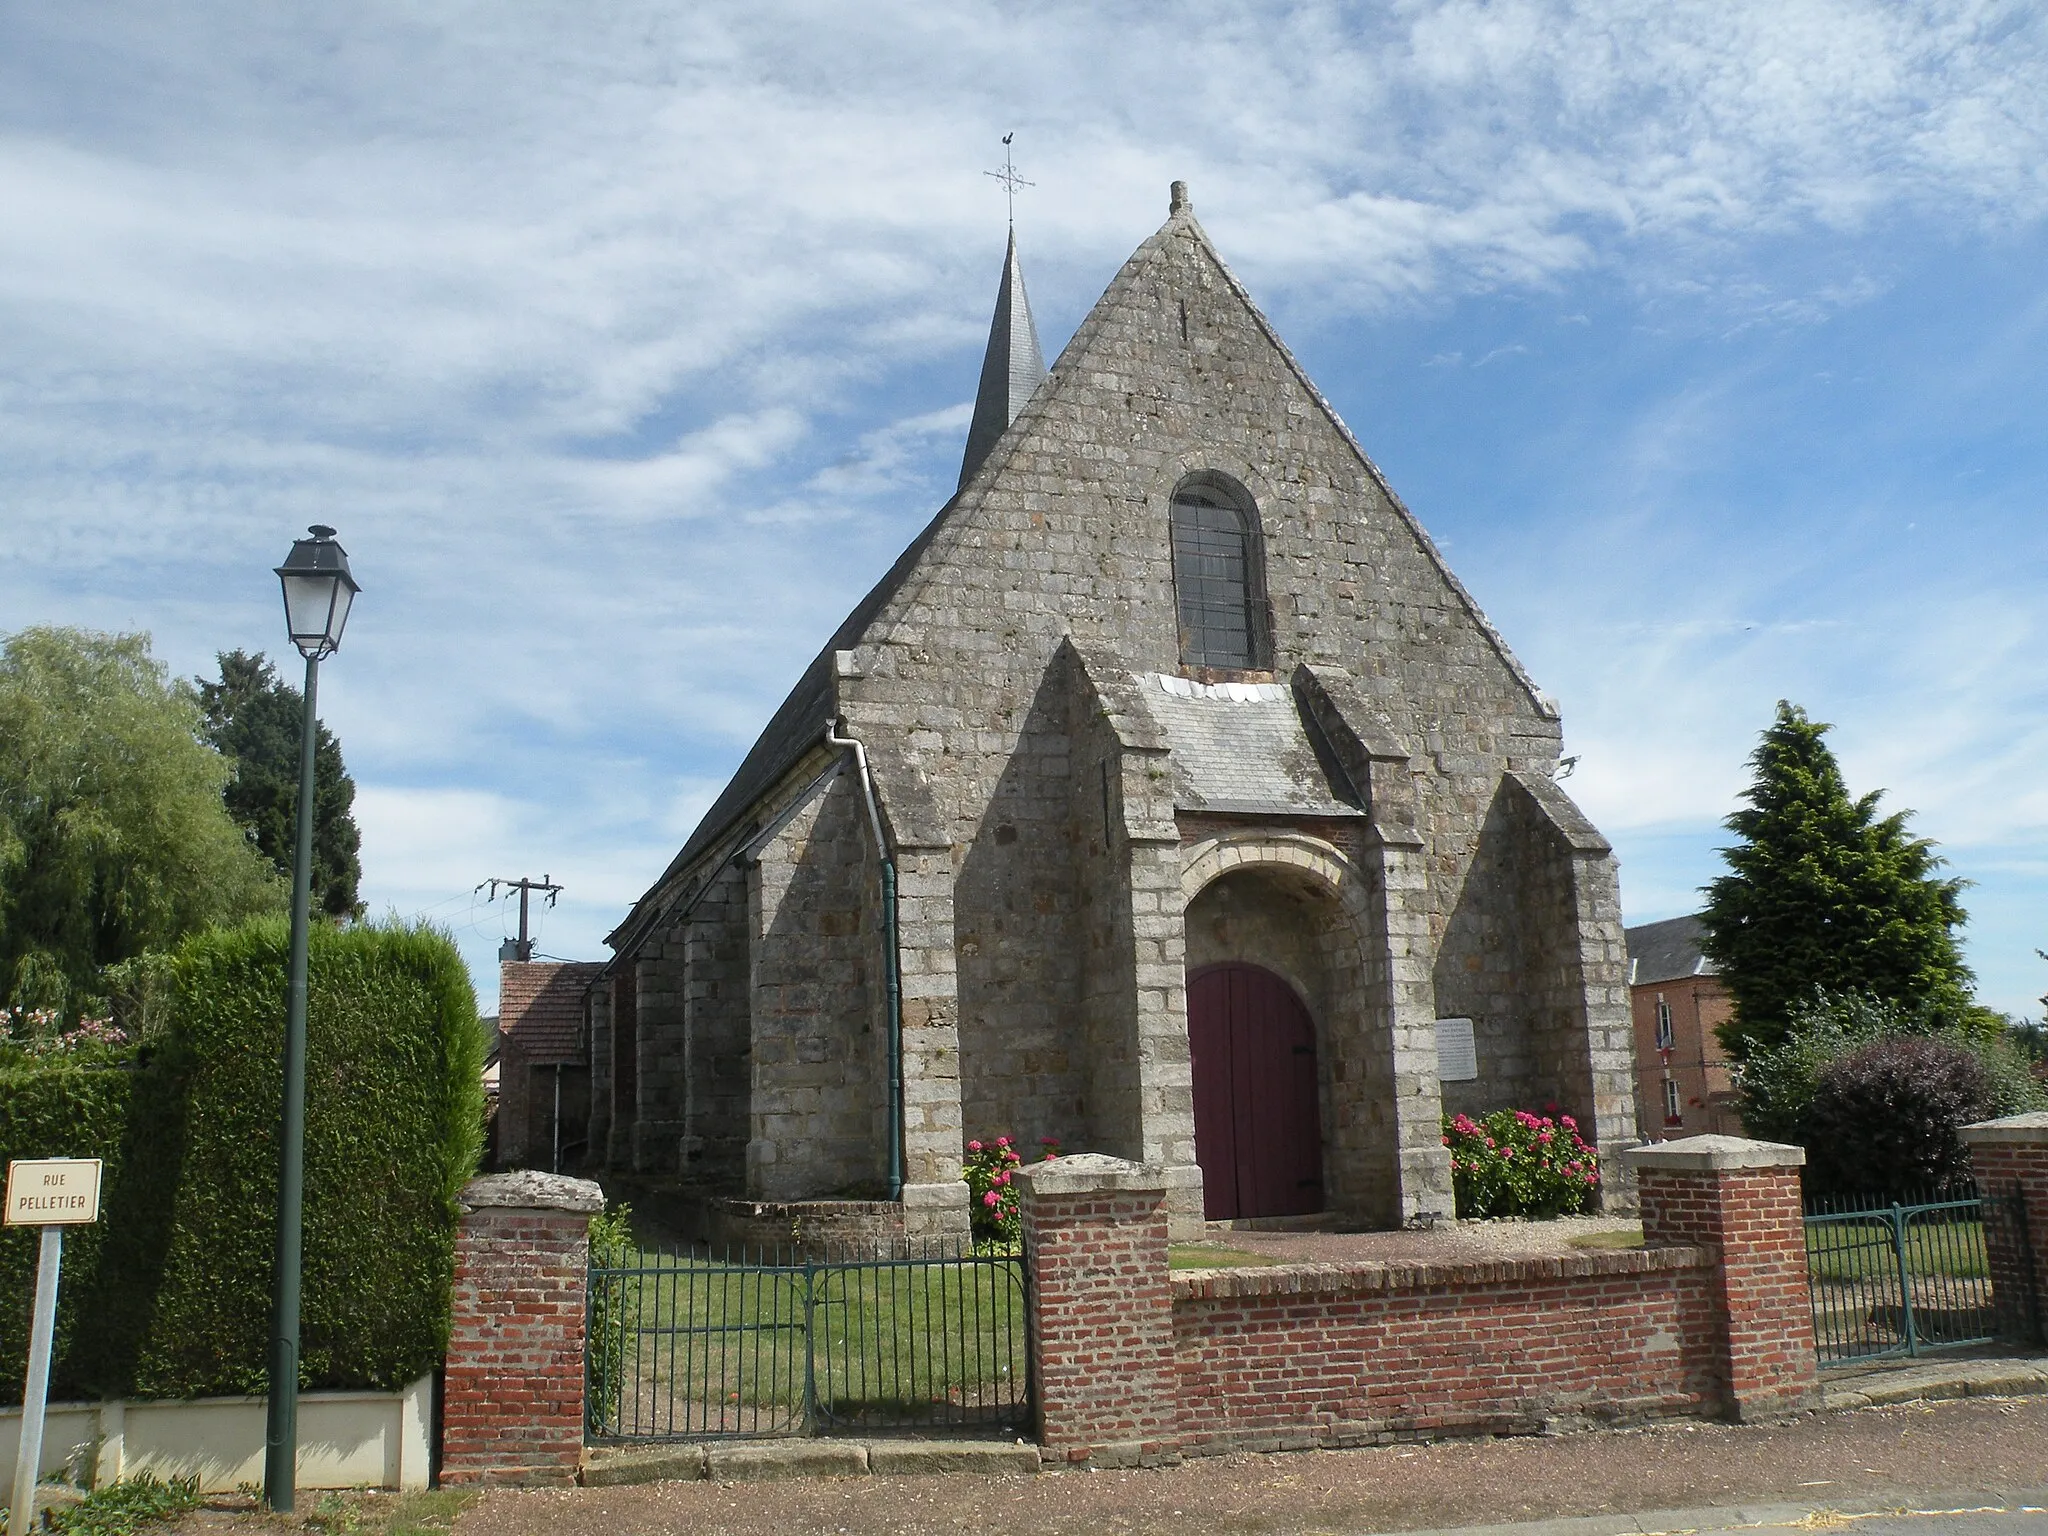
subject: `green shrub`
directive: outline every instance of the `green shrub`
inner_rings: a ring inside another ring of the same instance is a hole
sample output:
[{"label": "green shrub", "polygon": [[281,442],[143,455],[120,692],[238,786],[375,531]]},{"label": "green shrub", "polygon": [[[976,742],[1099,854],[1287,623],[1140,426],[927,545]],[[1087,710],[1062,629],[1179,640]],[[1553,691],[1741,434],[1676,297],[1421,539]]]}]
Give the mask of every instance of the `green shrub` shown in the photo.
[{"label": "green shrub", "polygon": [[[610,1425],[618,1406],[627,1315],[626,1279],[607,1277],[595,1282],[590,1292],[587,1348],[590,1370],[585,1422],[594,1430]],[[591,1217],[588,1228],[590,1266],[600,1269],[628,1268],[637,1248],[632,1234],[630,1206],[620,1203]]]},{"label": "green shrub", "polygon": [[1737,1106],[1749,1135],[1812,1147],[1814,1133],[1807,1120],[1810,1106],[1827,1066],[1883,1039],[1941,1038],[1967,1051],[1976,1059],[1992,1086],[1993,1115],[2004,1115],[2045,1107],[2042,1085],[2030,1075],[2027,1062],[2000,1027],[1988,1023],[1982,1010],[1945,1011],[1931,1006],[1908,1007],[1863,993],[1833,993],[1817,989],[1792,1015],[1789,1029],[1779,1043],[1756,1047],[1736,1072]]},{"label": "green shrub", "polygon": [[1477,1122],[1462,1114],[1444,1118],[1442,1139],[1451,1152],[1456,1215],[1461,1218],[1506,1216],[1549,1217],[1576,1214],[1590,1207],[1600,1183],[1596,1153],[1579,1135],[1576,1121],[1570,1115],[1540,1116],[1524,1110],[1503,1108]]},{"label": "green shrub", "polygon": [[[0,1158],[51,1157],[102,1157],[102,1220],[94,1225],[68,1228],[64,1233],[55,1348],[60,1367],[72,1362],[83,1342],[93,1339],[109,1324],[97,1281],[113,1227],[114,1202],[104,1196],[120,1183],[124,1165],[124,1134],[137,1075],[128,1063],[21,1057],[0,1061]],[[33,1228],[0,1228],[0,1402],[18,1403],[25,1372],[30,1312],[38,1259],[38,1236]],[[69,1372],[59,1370],[58,1395],[74,1382]]]},{"label": "green shrub", "polygon": [[1897,1196],[1933,1190],[1969,1176],[1970,1162],[1956,1128],[1997,1114],[1997,1086],[1974,1052],[1952,1039],[1895,1036],[1862,1047],[1823,1068],[1805,1116],[1809,1160],[1806,1181],[1809,1193]]},{"label": "green shrub", "polygon": [[[94,1327],[72,1329],[52,1377],[59,1394],[177,1397],[260,1391],[264,1385],[273,1261],[287,926],[273,919],[191,937],[168,957],[154,1001],[161,1022],[125,1074],[126,1099],[66,1145],[108,1159],[97,1262],[66,1266],[66,1298]],[[311,934],[300,1377],[304,1387],[394,1388],[433,1370],[446,1347],[458,1192],[475,1169],[482,1135],[481,1040],[469,978],[451,941],[427,927],[377,926],[337,930],[320,925]],[[0,1112],[0,1151],[11,1157],[49,1155],[54,1108],[35,1116],[16,1111],[11,1092]],[[0,1274],[20,1270],[19,1232],[0,1247]],[[35,1090],[72,1104],[88,1090],[70,1081]],[[0,1392],[18,1392],[19,1369],[10,1369]],[[2,1308],[0,1330],[20,1326]],[[18,1361],[21,1344],[0,1331]]]}]

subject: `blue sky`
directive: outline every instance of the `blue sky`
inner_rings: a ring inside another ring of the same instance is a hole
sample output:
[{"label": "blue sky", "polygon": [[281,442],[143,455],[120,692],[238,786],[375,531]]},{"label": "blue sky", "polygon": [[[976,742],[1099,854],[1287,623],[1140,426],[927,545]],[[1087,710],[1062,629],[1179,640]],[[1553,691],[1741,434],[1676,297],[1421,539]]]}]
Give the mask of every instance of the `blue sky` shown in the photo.
[{"label": "blue sky", "polygon": [[805,660],[952,488],[1003,248],[1000,135],[1017,132],[1020,246],[1049,356],[1164,212],[1168,180],[1186,178],[1210,233],[1537,678],[1563,705],[1574,793],[1618,846],[1630,922],[1690,911],[1778,697],[1829,721],[1852,789],[1883,788],[1973,885],[1966,942],[1988,1003],[2038,1015],[2048,943],[2048,440],[2048,12],[2033,4],[1832,0],[1181,5],[618,4],[52,7],[0,2],[0,631],[43,621],[140,630],[186,675],[228,647],[281,649],[272,567],[307,522],[336,524],[367,590],[321,696],[356,778],[372,909],[434,915],[461,938],[488,1007],[505,910],[472,894],[486,877],[550,873],[567,889],[540,933],[544,952],[586,958],[684,837]]}]

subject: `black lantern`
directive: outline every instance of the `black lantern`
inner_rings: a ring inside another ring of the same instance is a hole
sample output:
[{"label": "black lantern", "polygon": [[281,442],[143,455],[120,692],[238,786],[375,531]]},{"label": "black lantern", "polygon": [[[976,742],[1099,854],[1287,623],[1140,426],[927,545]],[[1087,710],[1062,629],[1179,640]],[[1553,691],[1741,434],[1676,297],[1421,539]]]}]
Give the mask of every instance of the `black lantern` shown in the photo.
[{"label": "black lantern", "polygon": [[360,589],[350,573],[346,552],[335,540],[335,529],[315,524],[308,530],[314,537],[296,540],[284,564],[274,569],[282,584],[290,640],[308,660],[320,660],[338,649],[354,596]]}]

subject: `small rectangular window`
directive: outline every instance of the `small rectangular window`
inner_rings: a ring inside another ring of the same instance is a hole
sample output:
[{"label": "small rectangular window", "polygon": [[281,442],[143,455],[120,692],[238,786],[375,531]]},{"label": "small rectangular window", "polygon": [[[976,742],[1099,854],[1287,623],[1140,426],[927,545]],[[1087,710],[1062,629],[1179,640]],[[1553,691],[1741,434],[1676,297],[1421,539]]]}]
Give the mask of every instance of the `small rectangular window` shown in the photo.
[{"label": "small rectangular window", "polygon": [[1674,1080],[1668,1078],[1663,1081],[1666,1126],[1681,1125],[1683,1118],[1681,1113],[1679,1085]]},{"label": "small rectangular window", "polygon": [[1658,994],[1656,999],[1655,1014],[1655,1038],[1657,1049],[1668,1050],[1672,1048],[1674,1043],[1674,1033],[1671,1009],[1663,994]]}]

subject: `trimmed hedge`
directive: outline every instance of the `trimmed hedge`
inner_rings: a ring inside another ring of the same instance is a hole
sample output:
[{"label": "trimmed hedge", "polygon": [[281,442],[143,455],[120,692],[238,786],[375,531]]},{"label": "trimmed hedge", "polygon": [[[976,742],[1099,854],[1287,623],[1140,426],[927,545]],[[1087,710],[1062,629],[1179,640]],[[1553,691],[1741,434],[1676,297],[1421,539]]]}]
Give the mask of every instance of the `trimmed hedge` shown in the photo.
[{"label": "trimmed hedge", "polygon": [[[128,1075],[127,1101],[112,1134],[102,1113],[97,1153],[110,1159],[98,1263],[65,1264],[72,1323],[53,1383],[64,1394],[181,1397],[263,1390],[273,1258],[280,1078],[288,931],[279,920],[194,936],[173,952],[163,973],[163,1030]],[[310,960],[301,1385],[312,1388],[396,1388],[434,1369],[446,1349],[458,1192],[476,1168],[483,1126],[482,1039],[468,976],[451,941],[427,927],[314,928]],[[43,1156],[48,1124],[16,1115],[12,1102],[0,1108],[0,1153]],[[0,1371],[22,1358],[19,1340],[0,1333]],[[0,1256],[10,1277],[21,1262],[11,1250]],[[18,1368],[0,1386],[18,1394]]]}]

